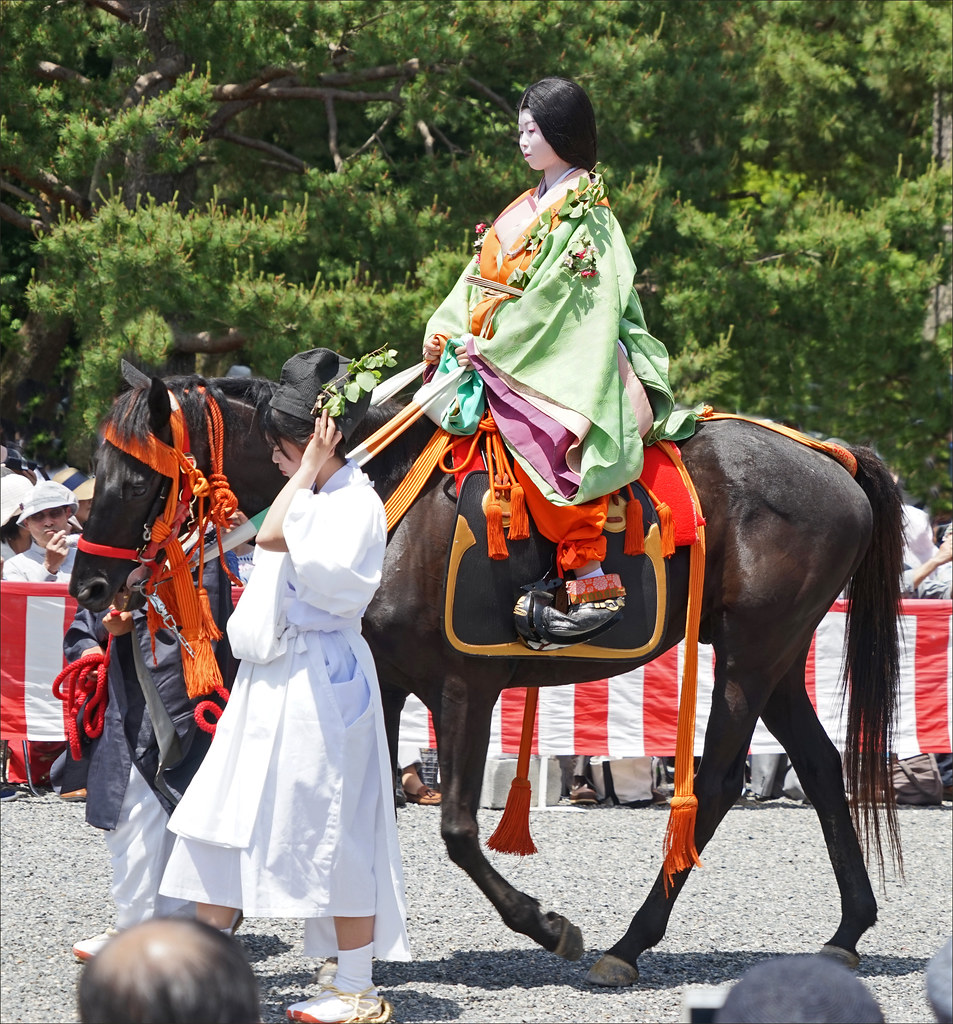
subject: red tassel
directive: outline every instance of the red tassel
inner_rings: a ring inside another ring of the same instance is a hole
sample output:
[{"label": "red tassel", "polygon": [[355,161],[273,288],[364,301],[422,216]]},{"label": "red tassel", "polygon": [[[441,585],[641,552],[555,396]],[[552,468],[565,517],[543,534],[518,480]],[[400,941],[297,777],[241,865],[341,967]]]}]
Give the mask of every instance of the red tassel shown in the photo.
[{"label": "red tassel", "polygon": [[522,856],[534,854],[538,852],[529,830],[529,818],[531,799],[531,784],[527,778],[516,777],[512,782],[503,814],[497,828],[486,843],[488,848],[498,852],[516,854]]},{"label": "red tassel", "polygon": [[524,491],[520,484],[515,483],[511,486],[510,501],[510,521],[508,536],[509,540],[523,540],[529,538],[529,522]]},{"label": "red tassel", "polygon": [[671,557],[675,551],[674,528],[674,519],[670,507],[663,502],[658,505],[657,510],[659,517],[661,536],[661,550],[663,557]]},{"label": "red tassel", "polygon": [[632,556],[643,555],[645,550],[644,539],[644,524],[641,504],[629,488],[629,494],[626,506],[626,520],[624,544],[624,554]]},{"label": "red tassel", "polygon": [[491,559],[500,560],[508,558],[508,554],[503,529],[502,509],[500,504],[495,498],[487,504],[486,511],[488,554]]}]

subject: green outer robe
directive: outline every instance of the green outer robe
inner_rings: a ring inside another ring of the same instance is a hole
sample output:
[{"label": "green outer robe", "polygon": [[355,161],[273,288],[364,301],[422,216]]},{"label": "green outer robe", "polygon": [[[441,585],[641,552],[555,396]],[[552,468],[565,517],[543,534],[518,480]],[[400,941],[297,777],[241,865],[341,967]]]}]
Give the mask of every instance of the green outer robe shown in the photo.
[{"label": "green outer robe", "polygon": [[[562,220],[544,238],[529,267],[523,296],[504,300],[493,315],[493,338],[475,338],[476,352],[513,388],[532,401],[534,392],[584,417],[590,424],[581,439],[577,469],[581,480],[575,495],[560,495],[517,450],[512,452],[549,501],[559,505],[576,505],[619,489],[639,476],[643,462],[643,445],[632,406],[624,391],[617,363],[617,341],[622,340],[632,367],[646,389],[653,410],[653,424],[644,442],[648,444],[661,439],[681,440],[694,433],[696,411],[676,411],[668,377],[668,355],[664,345],[648,333],[634,283],[635,265],[619,223],[607,206],[594,205],[583,216]],[[478,290],[463,280],[475,270],[471,262],[428,323],[426,333],[456,338],[470,331],[470,312],[478,299]],[[587,238],[596,250],[596,275],[586,279],[563,264],[569,254],[585,248]]]}]

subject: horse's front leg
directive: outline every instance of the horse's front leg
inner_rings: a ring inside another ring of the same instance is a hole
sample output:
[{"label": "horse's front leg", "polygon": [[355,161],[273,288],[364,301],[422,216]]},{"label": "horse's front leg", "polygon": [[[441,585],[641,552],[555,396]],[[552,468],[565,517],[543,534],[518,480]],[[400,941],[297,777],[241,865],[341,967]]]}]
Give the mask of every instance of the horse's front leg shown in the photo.
[{"label": "horse's front leg", "polygon": [[471,672],[466,682],[456,678],[446,680],[443,691],[438,738],[438,749],[443,793],[441,831],[450,859],[467,873],[497,910],[505,924],[512,930],[526,935],[544,948],[570,960],[580,959],[584,948],[580,929],[560,914],[541,911],[538,901],[516,889],[490,865],[481,847],[477,817],[487,753],[493,708],[500,691],[498,686],[480,683]]}]

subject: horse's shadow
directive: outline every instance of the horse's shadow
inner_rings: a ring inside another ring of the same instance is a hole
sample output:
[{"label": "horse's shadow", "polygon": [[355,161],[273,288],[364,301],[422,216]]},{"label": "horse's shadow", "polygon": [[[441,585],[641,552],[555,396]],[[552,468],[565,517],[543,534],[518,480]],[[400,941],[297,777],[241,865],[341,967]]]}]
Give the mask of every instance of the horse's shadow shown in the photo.
[{"label": "horse's shadow", "polygon": [[[515,988],[528,989],[556,985],[582,990],[610,993],[612,989],[591,985],[585,981],[586,971],[598,957],[591,952],[575,963],[562,960],[543,950],[512,949],[487,951],[459,951],[439,960],[419,960],[406,963],[380,962],[375,965],[375,981],[383,988],[411,984],[457,984],[492,990]],[[640,978],[634,988],[653,990],[676,989],[688,984],[708,985],[733,983],[747,970],[757,963],[793,954],[788,952],[759,949],[701,952],[644,953],[640,959]],[[861,978],[923,974],[929,957],[889,956],[864,956],[856,973]],[[500,971],[501,962],[507,965],[505,973]]]}]

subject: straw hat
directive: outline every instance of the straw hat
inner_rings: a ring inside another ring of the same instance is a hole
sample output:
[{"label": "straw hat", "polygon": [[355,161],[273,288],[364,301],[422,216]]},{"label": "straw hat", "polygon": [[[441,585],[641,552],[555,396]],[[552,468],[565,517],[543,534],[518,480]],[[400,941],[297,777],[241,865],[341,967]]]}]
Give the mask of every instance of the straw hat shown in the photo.
[{"label": "straw hat", "polygon": [[77,501],[92,499],[94,491],[94,478],[89,477],[73,467],[66,467],[53,475],[52,480],[61,484],[73,492]]}]

